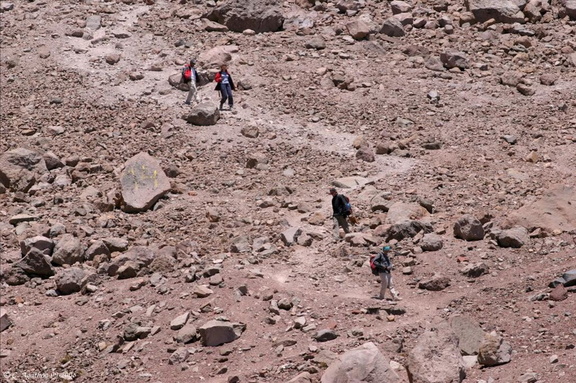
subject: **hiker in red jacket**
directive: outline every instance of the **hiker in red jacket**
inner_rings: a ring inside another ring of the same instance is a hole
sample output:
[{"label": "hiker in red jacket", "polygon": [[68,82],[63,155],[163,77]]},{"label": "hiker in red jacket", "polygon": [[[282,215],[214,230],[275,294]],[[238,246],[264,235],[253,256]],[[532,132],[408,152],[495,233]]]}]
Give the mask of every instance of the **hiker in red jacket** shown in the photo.
[{"label": "hiker in red jacket", "polygon": [[228,72],[228,68],[227,64],[223,64],[220,71],[215,75],[215,80],[217,83],[215,90],[219,90],[222,97],[220,103],[220,110],[223,110],[223,105],[227,100],[229,107],[231,111],[233,107],[233,97],[232,90],[236,90],[234,83],[231,76]]},{"label": "hiker in red jacket", "polygon": [[199,102],[197,89],[197,85],[199,81],[198,74],[195,68],[195,60],[192,60],[182,68],[182,73],[181,82],[189,84],[189,90],[187,98],[185,104],[189,105],[193,97],[197,104]]}]

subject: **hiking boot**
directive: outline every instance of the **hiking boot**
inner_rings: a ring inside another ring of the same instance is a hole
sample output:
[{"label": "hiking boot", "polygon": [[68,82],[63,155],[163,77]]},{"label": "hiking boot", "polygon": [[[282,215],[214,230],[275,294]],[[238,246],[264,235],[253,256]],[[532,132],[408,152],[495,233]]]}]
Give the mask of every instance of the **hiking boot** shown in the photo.
[{"label": "hiking boot", "polygon": [[184,104],[189,105],[190,105],[190,102],[185,101]]}]

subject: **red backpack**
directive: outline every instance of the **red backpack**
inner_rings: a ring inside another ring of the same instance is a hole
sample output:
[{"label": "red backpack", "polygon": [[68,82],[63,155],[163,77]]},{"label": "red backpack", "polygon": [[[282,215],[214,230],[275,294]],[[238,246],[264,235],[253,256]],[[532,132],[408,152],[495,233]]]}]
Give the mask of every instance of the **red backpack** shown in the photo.
[{"label": "red backpack", "polygon": [[190,66],[188,65],[187,64],[183,73],[183,78],[184,76],[185,81],[190,81],[192,78],[192,70]]}]

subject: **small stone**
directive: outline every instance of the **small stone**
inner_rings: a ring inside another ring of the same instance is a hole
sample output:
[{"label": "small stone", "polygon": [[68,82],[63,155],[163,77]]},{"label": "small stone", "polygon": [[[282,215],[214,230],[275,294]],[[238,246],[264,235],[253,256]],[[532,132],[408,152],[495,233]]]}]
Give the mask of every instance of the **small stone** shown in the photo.
[{"label": "small stone", "polygon": [[319,330],[314,337],[315,340],[319,342],[324,342],[336,339],[338,336],[333,330],[327,329],[322,329],[324,330]]}]

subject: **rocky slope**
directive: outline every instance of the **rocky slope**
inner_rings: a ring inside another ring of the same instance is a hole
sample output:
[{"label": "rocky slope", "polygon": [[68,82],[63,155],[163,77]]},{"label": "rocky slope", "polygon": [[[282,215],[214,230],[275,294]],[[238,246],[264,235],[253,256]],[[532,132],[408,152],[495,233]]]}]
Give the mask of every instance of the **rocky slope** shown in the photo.
[{"label": "rocky slope", "polygon": [[[1,3],[0,249],[1,257],[0,313],[2,382],[333,382],[337,381],[422,382],[569,382],[576,379],[574,284],[576,280],[576,29],[574,1],[298,1],[89,1],[14,1]],[[385,243],[394,246],[395,283],[402,302],[375,301],[379,286],[368,268],[368,255]],[[350,197],[358,223],[342,241],[333,241],[329,188],[334,186]],[[237,84],[234,109],[220,112],[212,78],[221,62],[227,62]],[[191,56],[198,59],[201,104],[190,109],[178,82],[178,71]]]}]

